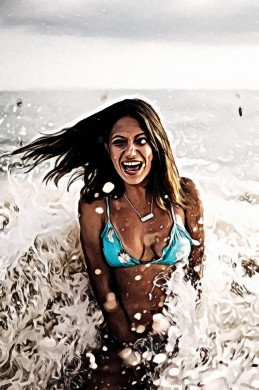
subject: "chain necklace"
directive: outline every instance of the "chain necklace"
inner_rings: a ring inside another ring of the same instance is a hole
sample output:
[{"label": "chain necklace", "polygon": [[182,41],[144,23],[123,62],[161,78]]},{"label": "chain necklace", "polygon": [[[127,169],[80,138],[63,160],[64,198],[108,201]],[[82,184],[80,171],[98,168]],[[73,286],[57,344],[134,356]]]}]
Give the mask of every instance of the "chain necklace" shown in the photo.
[{"label": "chain necklace", "polygon": [[126,199],[131,206],[135,211],[139,217],[142,223],[143,222],[144,222],[150,219],[154,218],[153,209],[153,195],[152,197],[151,204],[151,208],[150,213],[142,217],[137,210],[130,201],[124,193],[125,200]]}]

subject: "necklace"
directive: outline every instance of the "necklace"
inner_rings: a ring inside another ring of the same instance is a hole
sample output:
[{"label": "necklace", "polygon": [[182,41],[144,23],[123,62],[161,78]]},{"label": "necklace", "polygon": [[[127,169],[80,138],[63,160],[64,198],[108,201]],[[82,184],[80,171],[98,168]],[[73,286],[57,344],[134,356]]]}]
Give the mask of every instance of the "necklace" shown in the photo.
[{"label": "necklace", "polygon": [[150,219],[154,218],[153,209],[153,195],[152,197],[151,204],[151,208],[150,213],[142,217],[137,210],[130,201],[124,193],[125,200],[126,199],[131,206],[135,211],[139,217],[142,223],[143,222],[144,222]]}]

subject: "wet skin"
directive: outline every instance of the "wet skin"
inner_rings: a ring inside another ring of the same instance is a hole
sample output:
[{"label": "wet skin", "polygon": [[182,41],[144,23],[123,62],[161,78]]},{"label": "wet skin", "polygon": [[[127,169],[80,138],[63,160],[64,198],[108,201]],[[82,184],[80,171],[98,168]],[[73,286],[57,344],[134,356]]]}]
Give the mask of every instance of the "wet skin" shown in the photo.
[{"label": "wet skin", "polygon": [[[163,307],[166,294],[162,287],[152,285],[157,275],[168,277],[174,269],[172,265],[152,264],[151,260],[159,259],[168,242],[173,224],[171,210],[161,210],[154,201],[153,208],[154,218],[143,223],[125,198],[121,197],[120,199],[109,198],[110,212],[110,219],[120,238],[123,246],[134,258],[140,261],[139,265],[127,267],[110,268],[104,257],[100,242],[100,236],[107,222],[107,213],[105,199],[97,200],[90,204],[85,204],[81,202],[79,206],[82,244],[87,262],[88,272],[95,291],[97,300],[104,314],[108,326],[113,334],[125,343],[132,342],[144,336],[152,329],[153,315],[161,312]],[[126,195],[142,216],[149,214],[151,205],[151,195],[147,193],[145,186],[148,180],[148,175],[152,167],[153,153],[146,136],[136,120],[130,117],[124,117],[116,122],[111,132],[108,145],[105,145],[116,170],[124,181]],[[114,390],[119,382],[126,384],[132,378],[131,374],[125,374],[122,361],[118,354],[122,348],[111,342],[105,357],[98,362],[98,367],[86,389],[106,389],[105,384],[109,383]],[[175,215],[178,223],[185,225],[187,215],[189,231],[195,239],[199,239],[197,227],[197,222],[201,217],[199,206],[197,212],[192,210],[188,215],[180,208],[174,208]],[[123,162],[142,162],[141,169],[134,173],[126,170]],[[111,294],[115,297],[116,308],[111,310],[106,307],[107,297]],[[112,284],[111,274],[115,276],[116,283]],[[95,209],[103,209],[101,214],[96,213]],[[128,384],[125,388],[135,388]],[[159,280],[158,284],[163,284],[163,280]],[[192,230],[192,224],[196,230]],[[92,226],[96,227],[94,232]]]},{"label": "wet skin", "polygon": [[[112,269],[115,274],[119,292],[125,309],[132,323],[136,328],[140,325],[144,326],[146,331],[152,331],[153,315],[162,311],[163,304],[165,297],[165,292],[159,287],[153,287],[153,280],[159,274],[168,276],[173,266],[160,264],[152,264],[151,260],[158,260],[162,255],[163,249],[168,245],[168,241],[173,224],[171,211],[163,211],[154,204],[154,213],[155,217],[152,220],[141,223],[129,204],[125,202],[124,198],[117,200],[110,199],[111,221],[122,242],[123,247],[135,258],[139,260],[142,264],[129,267],[121,267]],[[107,213],[104,213],[104,227],[107,222]],[[140,313],[142,318],[135,318],[136,313]],[[152,290],[152,298],[150,299],[149,295]],[[163,279],[157,283],[163,284]],[[145,330],[141,327],[138,331]],[[103,204],[104,210],[107,206]],[[150,205],[148,203],[147,210]],[[142,332],[139,332],[140,337]]]},{"label": "wet skin", "polygon": [[[143,223],[140,221],[139,217],[124,197],[118,200],[110,199],[111,222],[116,230],[121,240],[123,248],[127,250],[134,258],[140,261],[141,265],[127,267],[113,268],[116,277],[119,293],[125,309],[131,321],[136,327],[143,325],[146,331],[152,330],[153,315],[162,311],[165,295],[161,289],[157,287],[153,289],[151,301],[148,294],[152,291],[154,277],[161,273],[169,273],[172,267],[160,264],[153,264],[149,261],[159,259],[162,255],[163,249],[167,246],[173,224],[171,210],[163,211],[154,203],[153,213],[155,217]],[[134,118],[127,116],[117,121],[113,127],[109,139],[109,143],[106,147],[115,169],[124,181],[125,187],[125,193],[142,216],[150,213],[151,201],[151,196],[146,193],[145,185],[152,166],[153,154],[151,146],[145,133]],[[132,161],[142,161],[141,169],[133,175],[126,173],[122,163]],[[107,211],[103,219],[104,227],[107,222]],[[184,212],[180,208],[177,212],[184,218]],[[140,319],[134,317],[136,313],[140,313]],[[102,204],[105,211],[106,205]]]},{"label": "wet skin", "polygon": [[[111,221],[119,236],[125,249],[129,251],[132,256],[139,260],[142,264],[129,267],[125,267],[113,268],[112,272],[114,272],[117,286],[113,286],[113,290],[121,300],[124,309],[127,313],[133,332],[137,339],[143,337],[150,331],[152,331],[153,315],[161,312],[166,294],[160,287],[153,287],[153,281],[158,274],[162,274],[169,275],[174,267],[161,264],[153,264],[147,261],[157,259],[161,257],[163,249],[168,243],[168,238],[173,225],[171,211],[163,211],[154,205],[154,213],[155,217],[152,220],[141,223],[138,217],[132,210],[129,204],[125,202],[125,197],[117,200],[109,199]],[[116,343],[105,343],[105,344],[108,349],[104,357],[96,355],[96,362],[98,366],[86,388],[90,390],[95,389],[106,389],[105,384],[109,383],[111,388],[116,389],[134,389],[135,387],[131,383],[135,381],[140,381],[139,370],[126,370],[122,360],[119,356],[121,349]],[[102,231],[107,223],[106,201],[103,199],[95,202],[97,207],[101,207],[104,211],[102,215]],[[149,295],[152,291],[152,299],[149,299]],[[180,209],[176,211],[179,216]],[[148,210],[151,204],[147,204]],[[163,283],[162,279],[158,283]]]}]

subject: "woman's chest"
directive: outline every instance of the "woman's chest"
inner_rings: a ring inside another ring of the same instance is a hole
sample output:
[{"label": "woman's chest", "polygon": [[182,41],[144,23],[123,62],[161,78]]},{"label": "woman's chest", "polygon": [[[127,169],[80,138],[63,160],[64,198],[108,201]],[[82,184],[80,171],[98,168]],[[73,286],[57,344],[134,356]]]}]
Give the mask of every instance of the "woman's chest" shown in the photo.
[{"label": "woman's chest", "polygon": [[154,212],[154,218],[144,222],[141,222],[138,216],[133,213],[117,213],[112,217],[111,222],[121,241],[123,248],[131,254],[136,259],[143,261],[155,260],[161,257],[163,250],[168,244],[168,243],[173,225],[173,219],[171,213],[168,211],[163,212]]}]

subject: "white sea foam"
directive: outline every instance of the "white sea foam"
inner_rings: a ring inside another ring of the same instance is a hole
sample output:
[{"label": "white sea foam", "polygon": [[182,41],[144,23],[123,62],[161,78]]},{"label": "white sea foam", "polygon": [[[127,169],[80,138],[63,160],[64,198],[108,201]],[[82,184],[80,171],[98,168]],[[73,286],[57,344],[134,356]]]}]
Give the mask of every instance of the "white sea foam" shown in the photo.
[{"label": "white sea foam", "polygon": [[[205,210],[204,222],[206,230],[206,260],[200,301],[190,283],[184,280],[185,271],[179,264],[168,285],[168,295],[164,312],[167,319],[169,339],[166,358],[161,355],[156,359],[160,372],[159,389],[232,389],[245,390],[258,388],[259,379],[258,326],[259,317],[258,282],[259,185],[258,180],[258,93],[246,91],[239,93],[239,99],[234,92],[193,92],[151,91],[144,92],[159,108],[168,129],[181,174],[192,178],[199,187]],[[26,175],[18,170],[20,159],[4,157],[0,162],[1,173],[0,212],[0,298],[0,388],[15,390],[76,389],[88,367],[95,364],[91,351],[95,344],[96,325],[103,320],[91,291],[79,240],[79,227],[77,217],[77,206],[81,182],[76,183],[67,193],[64,179],[59,186],[41,184],[41,179],[48,168],[48,164]],[[101,92],[81,93],[59,94],[60,101],[54,93],[5,93],[0,96],[1,151],[6,152],[34,137],[41,126],[55,128],[96,107],[100,101]],[[13,110],[17,97],[23,97],[24,105]],[[243,117],[238,117],[238,106],[244,106]],[[111,91],[108,97],[120,96],[121,92]],[[61,106],[55,106],[58,99]]]}]

